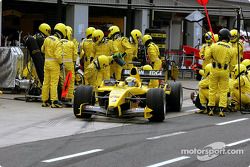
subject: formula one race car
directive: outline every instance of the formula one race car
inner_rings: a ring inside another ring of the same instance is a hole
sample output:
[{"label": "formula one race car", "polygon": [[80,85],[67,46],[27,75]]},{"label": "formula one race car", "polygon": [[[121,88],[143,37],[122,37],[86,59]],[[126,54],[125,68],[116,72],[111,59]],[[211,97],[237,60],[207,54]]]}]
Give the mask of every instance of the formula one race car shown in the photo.
[{"label": "formula one race car", "polygon": [[[165,113],[168,111],[180,111],[182,106],[183,96],[183,92],[181,83],[175,82],[164,82],[165,76],[165,71],[160,71],[152,70],[148,71],[138,70],[137,68],[133,68],[130,70],[123,70],[123,77],[127,77],[125,81],[107,80],[103,81],[101,86],[94,91],[94,88],[90,86],[80,86],[76,89],[74,99],[74,108],[73,106],[74,115],[78,118],[91,118],[92,115],[99,115],[109,117],[125,118],[126,117],[143,117],[151,121],[158,122],[162,122],[165,118]],[[155,88],[151,88],[149,85],[149,81],[154,80],[161,80],[159,87]]]}]

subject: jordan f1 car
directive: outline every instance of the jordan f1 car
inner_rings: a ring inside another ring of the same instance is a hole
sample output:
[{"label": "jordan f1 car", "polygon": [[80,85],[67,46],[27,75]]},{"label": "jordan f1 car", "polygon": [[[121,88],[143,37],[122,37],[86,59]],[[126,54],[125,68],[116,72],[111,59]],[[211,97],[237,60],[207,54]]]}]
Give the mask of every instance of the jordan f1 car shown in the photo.
[{"label": "jordan f1 car", "polygon": [[[149,71],[138,70],[137,68],[133,68],[130,70],[123,70],[123,77],[127,77],[131,76],[135,78],[139,81],[137,85],[132,86],[127,84],[125,81],[107,80],[103,81],[102,85],[95,90],[90,86],[80,86],[75,90],[73,111],[75,116],[78,118],[91,118],[92,115],[99,115],[109,117],[123,118],[130,117],[144,117],[144,118],[154,122],[161,122],[165,119],[165,115],[167,111],[181,111],[182,104],[183,98],[183,92],[181,83],[164,81],[165,77],[165,72],[153,70]],[[155,88],[150,88],[148,84],[151,79],[156,79],[161,81],[159,87]]]}]

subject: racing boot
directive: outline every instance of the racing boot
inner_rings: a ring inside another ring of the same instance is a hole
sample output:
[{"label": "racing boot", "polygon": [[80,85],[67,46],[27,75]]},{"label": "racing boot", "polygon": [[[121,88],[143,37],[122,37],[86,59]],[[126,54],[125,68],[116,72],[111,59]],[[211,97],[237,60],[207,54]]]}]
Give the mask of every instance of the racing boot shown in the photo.
[{"label": "racing boot", "polygon": [[219,116],[221,117],[225,117],[224,111],[226,109],[222,107],[219,107]]},{"label": "racing boot", "polygon": [[56,100],[57,101],[53,101],[51,107],[52,108],[62,108],[62,103],[60,101]]},{"label": "racing boot", "polygon": [[208,109],[209,113],[208,114],[209,116],[213,116],[214,114],[215,107],[213,106],[209,106]]},{"label": "racing boot", "polygon": [[50,103],[47,99],[47,101],[43,101],[42,103],[42,107],[50,107]]}]

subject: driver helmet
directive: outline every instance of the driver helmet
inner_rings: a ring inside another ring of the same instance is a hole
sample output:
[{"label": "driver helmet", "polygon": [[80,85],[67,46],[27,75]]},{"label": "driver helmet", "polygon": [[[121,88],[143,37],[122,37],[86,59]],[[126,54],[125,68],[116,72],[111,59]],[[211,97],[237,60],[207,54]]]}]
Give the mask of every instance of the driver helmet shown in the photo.
[{"label": "driver helmet", "polygon": [[125,84],[129,86],[130,87],[136,87],[140,84],[138,84],[138,80],[134,77],[127,77],[125,80]]}]

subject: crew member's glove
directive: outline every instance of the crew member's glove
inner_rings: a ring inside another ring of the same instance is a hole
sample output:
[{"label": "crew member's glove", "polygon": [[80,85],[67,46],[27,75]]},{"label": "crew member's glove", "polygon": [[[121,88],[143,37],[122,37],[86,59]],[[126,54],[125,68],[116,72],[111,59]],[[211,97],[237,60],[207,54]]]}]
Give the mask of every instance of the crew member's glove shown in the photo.
[{"label": "crew member's glove", "polygon": [[112,55],[113,60],[118,64],[121,66],[123,66],[127,63],[123,60],[123,55],[122,57],[123,54],[122,53],[119,53]]},{"label": "crew member's glove", "polygon": [[64,68],[64,64],[62,62],[60,65],[60,70],[63,70]]},{"label": "crew member's glove", "polygon": [[92,57],[90,57],[90,63],[95,59]]},{"label": "crew member's glove", "polygon": [[136,57],[134,57],[133,56],[132,61],[138,61],[140,60]]},{"label": "crew member's glove", "polygon": [[117,59],[122,58],[122,54],[120,53],[115,53],[117,54],[113,54],[112,57],[113,59]]},{"label": "crew member's glove", "polygon": [[127,53],[125,51],[122,55],[122,57],[126,57],[127,55]]}]

